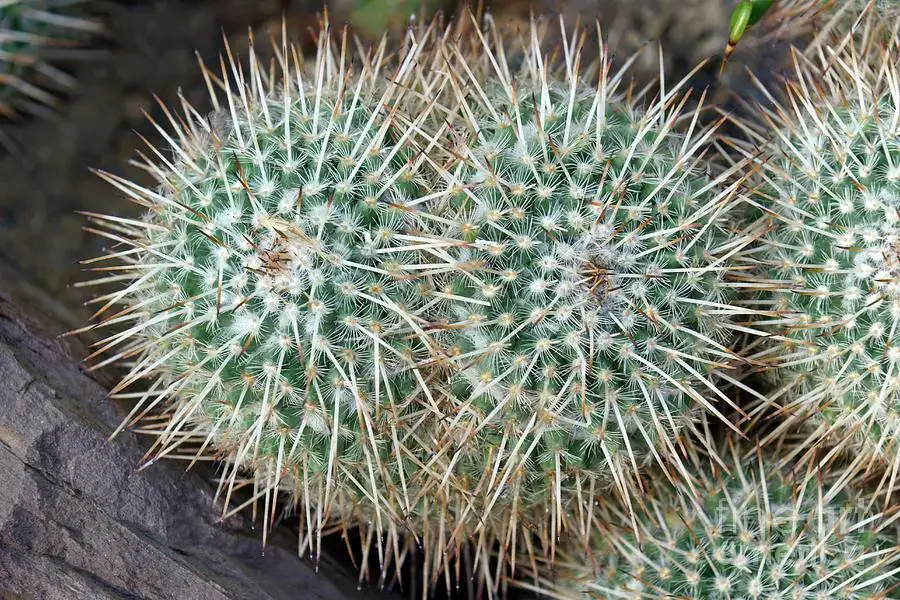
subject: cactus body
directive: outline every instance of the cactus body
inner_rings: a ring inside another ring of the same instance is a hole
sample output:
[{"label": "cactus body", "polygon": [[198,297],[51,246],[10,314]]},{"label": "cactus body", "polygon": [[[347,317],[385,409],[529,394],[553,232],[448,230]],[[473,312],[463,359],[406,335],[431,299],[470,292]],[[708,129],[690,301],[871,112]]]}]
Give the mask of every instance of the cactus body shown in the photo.
[{"label": "cactus body", "polygon": [[[221,480],[228,512],[235,489],[249,485],[254,489],[252,504],[263,503],[265,526],[274,518],[278,493],[285,490],[303,522],[301,549],[317,556],[323,531],[332,527],[367,527],[377,532],[383,565],[411,526],[410,543],[423,533],[422,501],[407,484],[423,450],[407,449],[395,431],[425,380],[416,367],[433,355],[425,333],[424,308],[443,301],[429,285],[429,269],[441,269],[440,260],[425,256],[417,246],[441,249],[445,242],[423,238],[416,200],[426,192],[408,135],[394,121],[414,66],[414,48],[402,56],[346,57],[327,31],[321,33],[316,61],[306,68],[293,48],[277,48],[273,71],[252,56],[248,73],[232,61],[216,79],[205,69],[215,111],[205,119],[189,107],[181,125],[172,117],[173,134],[160,129],[171,144],[171,158],[160,152],[145,166],[160,179],[157,189],[149,189],[108,173],[101,175],[148,211],[141,220],[94,215],[100,234],[124,247],[100,260],[119,263],[95,283],[119,282],[119,289],[100,297],[102,321],[95,326],[121,328],[99,345],[100,365],[129,358],[130,371],[113,392],[138,401],[124,426],[137,423],[157,437],[156,457],[200,458],[209,453],[225,462]],[[405,110],[424,119],[428,108],[412,100]],[[139,380],[150,380],[146,388],[130,391]]]},{"label": "cactus body", "polygon": [[865,51],[866,44],[848,39],[833,46],[843,47],[838,60],[823,59],[822,70],[798,64],[798,82],[790,87],[790,96],[765,124],[769,156],[761,164],[761,177],[752,194],[752,201],[765,215],[761,220],[760,277],[747,287],[764,290],[760,305],[774,313],[763,324],[774,340],[757,358],[770,366],[779,386],[770,396],[786,419],[774,436],[802,424],[809,435],[809,448],[826,437],[862,456],[886,459],[897,468],[900,425],[900,387],[898,383],[900,294],[897,283],[898,209],[900,205],[900,93],[897,82],[900,75],[895,51],[873,44],[871,54]]},{"label": "cactus body", "polygon": [[449,393],[434,397],[446,419],[432,423],[439,444],[430,463],[450,489],[462,491],[467,502],[465,518],[496,523],[502,542],[501,561],[515,556],[514,547],[535,530],[550,552],[573,516],[585,512],[599,496],[614,493],[627,500],[634,491],[633,478],[651,462],[663,463],[673,478],[682,476],[675,448],[679,432],[705,415],[730,410],[730,398],[720,389],[735,361],[731,348],[742,310],[729,303],[734,294],[729,278],[749,240],[728,228],[733,191],[700,165],[698,157],[710,133],[681,111],[684,92],[670,88],[656,103],[629,97],[617,88],[625,73],[612,75],[601,47],[601,62],[582,71],[574,42],[559,53],[568,61],[552,64],[535,27],[523,45],[488,42],[454,66],[455,121],[450,122],[452,144],[445,160],[430,159],[448,193],[428,210],[442,217],[436,235],[467,242],[452,251],[458,267],[437,284],[451,299],[434,335],[448,351],[452,374]]},{"label": "cactus body", "polygon": [[[94,215],[101,234],[121,244],[97,283],[120,286],[99,298],[100,327],[120,327],[97,350],[101,365],[128,359],[130,371],[113,393],[138,401],[127,422],[157,437],[156,455],[192,460],[211,454],[224,462],[221,481],[227,505],[235,488],[251,487],[268,527],[280,491],[301,516],[301,548],[317,555],[324,532],[361,527],[366,552],[375,551],[383,568],[401,565],[412,547],[425,550],[425,578],[448,577],[464,546],[475,546],[477,578],[494,586],[523,544],[551,556],[557,537],[611,488],[628,503],[638,474],[651,460],[662,464],[670,478],[689,479],[676,450],[679,433],[729,409],[731,401],[720,388],[737,359],[731,347],[746,310],[733,306],[731,278],[752,238],[730,229],[735,190],[699,162],[713,132],[684,110],[687,95],[677,86],[652,103],[619,90],[625,74],[610,75],[607,60],[580,71],[574,42],[565,47],[568,68],[545,63],[536,27],[522,48],[485,31],[460,43],[426,28],[411,32],[400,55],[386,54],[384,44],[368,54],[347,56],[348,40],[337,44],[323,31],[315,63],[305,67],[288,47],[278,49],[271,69],[252,57],[248,73],[232,61],[219,76],[205,71],[215,111],[205,120],[189,105],[182,123],[172,116],[171,157],[159,152],[145,165],[161,182],[151,190],[110,174],[102,175],[149,212],[140,220]],[[511,82],[516,60],[522,63],[518,90]],[[150,380],[147,390],[130,390],[139,380]]]},{"label": "cactus body", "polygon": [[702,493],[695,502],[664,485],[651,495],[638,517],[638,537],[631,531],[608,530],[595,536],[592,559],[560,567],[558,581],[537,582],[554,598],[572,600],[684,598],[699,599],[869,600],[895,597],[900,549],[896,541],[896,527],[887,515],[868,510],[863,499],[831,484],[837,479],[812,470],[789,472],[751,453],[751,460],[725,460],[730,472],[710,471],[708,465],[698,465],[698,490]]}]

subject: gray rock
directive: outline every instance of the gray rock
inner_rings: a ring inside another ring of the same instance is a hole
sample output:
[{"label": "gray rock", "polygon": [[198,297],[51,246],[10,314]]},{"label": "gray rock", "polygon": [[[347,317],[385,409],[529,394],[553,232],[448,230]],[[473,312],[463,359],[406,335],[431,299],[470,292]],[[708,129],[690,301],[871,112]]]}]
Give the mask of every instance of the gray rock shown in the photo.
[{"label": "gray rock", "polygon": [[[10,278],[0,264],[0,598],[35,598],[55,600],[128,598],[196,600],[261,599],[359,600],[386,597],[356,589],[355,576],[332,563],[322,563],[318,574],[296,555],[296,539],[286,531],[277,532],[263,553],[260,537],[241,516],[219,523],[220,508],[214,506],[211,485],[198,475],[184,472],[184,464],[161,462],[139,473],[136,468],[146,449],[146,442],[127,432],[110,441],[106,439],[124,415],[106,398],[103,385],[85,374],[70,356],[81,356],[73,341],[55,337],[62,328],[55,324],[53,297],[31,295],[18,277]],[[37,319],[25,315],[25,306]]]}]

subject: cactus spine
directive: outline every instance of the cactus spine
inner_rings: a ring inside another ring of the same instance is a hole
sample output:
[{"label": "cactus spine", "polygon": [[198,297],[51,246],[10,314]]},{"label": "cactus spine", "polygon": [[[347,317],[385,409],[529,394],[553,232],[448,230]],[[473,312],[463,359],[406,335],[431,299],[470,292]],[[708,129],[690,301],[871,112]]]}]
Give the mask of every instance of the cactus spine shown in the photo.
[{"label": "cactus spine", "polygon": [[700,495],[693,499],[665,484],[650,494],[639,515],[637,533],[611,525],[625,518],[614,506],[602,517],[606,527],[599,529],[587,561],[581,555],[557,566],[557,580],[546,578],[535,583],[523,581],[522,586],[541,589],[554,599],[570,600],[685,598],[698,599],[796,600],[887,600],[900,584],[900,548],[897,544],[896,516],[871,511],[865,497],[848,491],[840,484],[838,471],[827,475],[812,468],[793,472],[777,466],[775,461],[751,451],[748,457],[740,458],[733,446],[721,466],[711,469],[708,459],[691,450]]},{"label": "cactus spine", "polygon": [[897,440],[900,429],[900,387],[898,381],[900,296],[897,285],[898,203],[900,199],[900,74],[897,61],[895,30],[890,48],[880,42],[884,32],[868,23],[866,39],[856,41],[851,34],[833,44],[834,56],[820,55],[818,67],[796,57],[797,81],[789,86],[787,100],[768,113],[757,137],[769,156],[759,162],[759,177],[749,201],[761,211],[761,246],[756,253],[761,272],[747,287],[761,291],[760,305],[778,314],[761,322],[773,341],[755,357],[772,368],[779,385],[769,397],[785,420],[770,439],[799,426],[808,434],[806,449],[812,452],[825,438],[837,444],[832,453],[850,449],[863,466],[869,457],[888,463],[892,488],[900,463]]}]

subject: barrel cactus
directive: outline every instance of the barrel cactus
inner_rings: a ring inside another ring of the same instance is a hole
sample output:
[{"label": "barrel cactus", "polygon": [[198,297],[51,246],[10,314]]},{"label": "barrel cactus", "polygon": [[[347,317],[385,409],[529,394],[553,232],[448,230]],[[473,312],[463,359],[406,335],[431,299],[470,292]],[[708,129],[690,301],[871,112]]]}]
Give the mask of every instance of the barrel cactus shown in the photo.
[{"label": "barrel cactus", "polygon": [[0,117],[9,117],[19,112],[38,112],[57,103],[52,90],[45,89],[48,84],[53,88],[71,88],[74,83],[70,76],[48,63],[48,55],[73,46],[86,36],[99,31],[99,25],[81,16],[76,16],[74,6],[82,0],[8,0],[0,3]]},{"label": "barrel cactus", "polygon": [[220,458],[222,490],[228,506],[237,487],[252,490],[244,504],[261,504],[266,529],[282,491],[301,518],[301,548],[317,556],[324,532],[362,528],[364,574],[372,551],[385,571],[422,549],[425,579],[452,578],[460,556],[469,555],[482,582],[493,584],[536,533],[551,556],[556,538],[611,488],[627,502],[639,484],[636,474],[653,460],[672,478],[689,479],[677,451],[680,432],[732,409],[722,385],[738,382],[728,373],[739,360],[731,348],[736,336],[754,332],[740,322],[755,311],[730,304],[751,238],[732,225],[736,186],[701,162],[713,133],[687,105],[683,86],[665,87],[654,102],[622,89],[626,71],[611,75],[607,60],[582,70],[575,45],[566,45],[564,67],[545,58],[536,27],[522,48],[486,29],[457,40],[425,25],[409,33],[399,54],[380,46],[360,55],[322,31],[315,61],[306,66],[289,46],[278,47],[271,67],[252,57],[247,71],[231,61],[218,76],[204,69],[214,110],[206,119],[189,105],[180,119],[171,114],[170,155],[157,150],[144,166],[160,180],[153,190],[105,172],[102,176],[148,211],[141,219],[94,215],[98,233],[117,243],[113,253],[90,262],[115,289],[99,296],[98,322],[88,329],[117,328],[95,351],[98,366],[125,361],[130,369],[113,394],[137,401],[125,424],[157,436],[154,457]]},{"label": "barrel cactus", "polygon": [[[583,555],[569,557],[571,562],[557,565],[555,576],[548,571],[536,581],[522,580],[521,586],[545,590],[550,597],[571,600],[686,598],[697,599],[872,600],[893,598],[900,583],[900,554],[895,517],[869,509],[865,496],[839,485],[840,472],[823,473],[809,467],[794,472],[777,466],[775,461],[751,451],[745,459],[731,453],[721,468],[711,469],[705,459],[696,464],[697,486],[702,495],[693,499],[664,484],[650,494],[638,517],[637,533],[608,525],[598,531],[586,561]],[[614,508],[601,517],[613,523],[622,518]]]},{"label": "barrel cactus", "polygon": [[[673,480],[683,476],[677,450],[679,433],[709,414],[715,420],[733,408],[724,390],[737,359],[731,348],[738,333],[753,332],[739,323],[748,311],[730,303],[735,294],[731,276],[747,266],[741,258],[750,238],[731,226],[734,191],[700,160],[713,129],[698,126],[698,113],[683,111],[687,94],[679,86],[665,87],[653,102],[624,90],[627,71],[612,73],[603,47],[597,64],[583,68],[575,40],[555,53],[541,45],[539,27],[534,25],[521,47],[486,31],[476,51],[452,53],[450,97],[444,105],[457,107],[423,132],[423,142],[443,136],[451,143],[428,157],[445,191],[428,205],[435,236],[464,242],[446,252],[460,268],[440,275],[438,285],[450,298],[432,329],[449,357],[450,389],[433,397],[437,407],[422,439],[437,439],[425,472],[435,472],[433,484],[463,498],[456,520],[481,533],[476,539],[500,540],[500,562],[516,560],[516,546],[529,545],[534,534],[551,556],[559,537],[603,495],[613,493],[629,502],[648,463],[662,463]],[[562,39],[579,40],[579,34],[563,31]]]},{"label": "barrel cactus", "polygon": [[437,353],[428,340],[426,310],[446,300],[428,283],[432,272],[451,267],[419,248],[438,253],[448,242],[425,237],[417,201],[429,191],[407,128],[401,127],[400,111],[422,120],[430,113],[427,104],[407,94],[409,81],[427,79],[415,63],[421,46],[410,44],[400,55],[388,55],[383,45],[371,54],[347,54],[349,39],[333,40],[326,26],[320,36],[316,60],[306,67],[295,47],[277,47],[272,69],[252,56],[246,71],[233,60],[218,75],[204,68],[214,111],[206,118],[189,106],[179,122],[170,112],[173,132],[158,128],[170,145],[169,154],[157,150],[144,167],[159,178],[159,185],[151,189],[109,173],[100,174],[146,211],[141,218],[92,215],[96,232],[115,243],[112,253],[88,262],[103,274],[93,284],[116,286],[99,297],[96,328],[115,328],[93,355],[95,367],[127,360],[129,371],[112,393],[136,402],[126,422],[158,437],[154,456],[195,460],[211,455],[223,461],[221,480],[227,511],[233,509],[233,491],[244,486],[254,490],[247,502],[263,506],[264,530],[274,517],[278,492],[286,490],[302,521],[301,550],[317,556],[324,531],[361,525],[376,538],[382,564],[401,564],[407,543],[424,534],[413,492],[406,484],[422,452],[405,448],[396,430],[417,391],[427,383],[417,366]]},{"label": "barrel cactus", "polygon": [[[761,322],[773,341],[754,358],[779,382],[770,399],[784,420],[773,436],[801,426],[808,436],[808,450],[827,438],[842,449],[887,462],[893,482],[900,464],[900,387],[898,383],[900,294],[897,284],[898,210],[900,203],[900,73],[895,40],[891,47],[849,35],[831,46],[840,49],[834,56],[823,56],[818,66],[798,57],[796,64],[797,81],[788,88],[788,97],[755,134],[766,155],[757,161],[758,173],[749,201],[761,212],[760,247],[756,253],[760,272],[746,287],[760,293],[759,304],[778,315]],[[870,35],[882,36],[874,26]]]}]

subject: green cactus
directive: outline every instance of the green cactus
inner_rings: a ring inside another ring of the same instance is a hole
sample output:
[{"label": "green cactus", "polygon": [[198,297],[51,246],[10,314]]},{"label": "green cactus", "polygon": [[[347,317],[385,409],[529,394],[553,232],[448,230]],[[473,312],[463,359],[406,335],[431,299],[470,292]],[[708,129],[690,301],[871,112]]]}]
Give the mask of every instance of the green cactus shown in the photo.
[{"label": "green cactus", "polygon": [[[898,209],[900,205],[900,81],[895,37],[890,47],[848,36],[831,44],[836,54],[822,57],[818,68],[798,56],[796,63],[797,82],[790,85],[788,98],[766,118],[754,142],[765,150],[749,201],[761,211],[761,246],[756,253],[761,272],[747,287],[761,292],[760,305],[779,314],[760,323],[773,340],[754,359],[769,367],[778,384],[769,399],[785,419],[772,438],[801,424],[809,436],[810,449],[826,438],[859,455],[889,461],[892,482],[900,465],[900,386],[898,382],[900,295],[897,284]],[[877,28],[868,27],[870,35],[883,39]]]},{"label": "green cactus", "polygon": [[523,577],[522,586],[547,592],[550,597],[569,600],[688,598],[710,600],[794,600],[885,600],[895,597],[900,581],[900,548],[897,544],[896,516],[871,510],[864,496],[840,487],[838,471],[827,475],[812,468],[791,472],[752,452],[748,458],[739,458],[735,447],[720,469],[710,469],[707,459],[695,459],[699,495],[695,501],[664,484],[649,494],[637,517],[637,532],[609,524],[630,522],[615,506],[597,517],[604,520],[587,554],[570,556],[533,583]]},{"label": "green cactus", "polygon": [[49,64],[47,53],[72,47],[86,36],[100,32],[99,25],[87,19],[74,15],[73,6],[82,0],[6,0],[0,3],[0,117],[10,117],[21,111],[39,112],[42,108],[55,105],[56,101],[53,91],[45,88],[45,84],[49,84],[54,88],[70,88],[75,84],[70,76]]},{"label": "green cactus", "polygon": [[[424,120],[430,108],[406,92],[412,77],[427,78],[415,65],[418,51],[413,45],[401,57],[387,55],[383,45],[370,55],[346,56],[348,40],[333,41],[326,27],[320,37],[317,58],[307,69],[294,47],[277,48],[273,71],[252,56],[246,72],[233,61],[218,76],[203,68],[215,111],[206,119],[189,107],[180,122],[172,116],[173,134],[158,128],[170,144],[171,157],[159,151],[144,166],[160,180],[153,190],[108,173],[100,174],[148,212],[139,220],[92,214],[97,233],[117,244],[113,253],[90,262],[102,275],[95,285],[115,283],[116,289],[100,296],[96,327],[118,327],[93,354],[98,366],[126,360],[130,370],[112,394],[137,401],[124,426],[136,424],[158,437],[154,457],[200,458],[208,451],[226,463],[220,480],[229,512],[234,488],[253,486],[252,504],[264,503],[264,529],[273,517],[278,491],[287,491],[303,522],[301,550],[317,556],[323,532],[332,527],[364,527],[376,533],[382,564],[402,563],[400,551],[426,528],[417,522],[422,507],[406,484],[422,452],[405,448],[396,430],[411,405],[409,398],[427,383],[417,366],[436,355],[426,333],[425,310],[444,301],[429,284],[430,271],[443,269],[442,261],[418,249],[441,250],[447,242],[423,237],[420,212],[415,203],[427,191],[409,135],[396,119],[400,110]],[[132,389],[139,380],[150,380],[145,388]]]},{"label": "green cactus", "polygon": [[521,549],[540,536],[542,551],[552,556],[557,537],[612,488],[628,502],[644,466],[658,461],[672,479],[690,480],[678,455],[679,435],[734,407],[721,386],[736,382],[729,372],[739,360],[731,348],[737,335],[755,333],[739,322],[757,311],[730,304],[751,236],[732,230],[731,209],[739,202],[727,173],[711,174],[702,161],[715,129],[700,126],[699,112],[687,112],[683,82],[651,102],[622,89],[626,71],[611,76],[605,52],[601,64],[580,70],[575,46],[566,46],[567,68],[545,62],[537,31],[519,48],[489,29],[457,40],[425,25],[410,32],[398,56],[379,46],[367,54],[347,53],[349,40],[334,41],[323,31],[315,62],[306,67],[290,47],[278,48],[272,68],[252,58],[246,73],[232,60],[219,76],[204,69],[215,111],[204,119],[190,106],[166,136],[173,156],[158,152],[144,166],[160,180],[154,190],[104,172],[102,176],[149,212],[140,220],[92,214],[100,234],[119,244],[100,263],[98,283],[116,288],[100,296],[97,327],[119,328],[96,349],[97,366],[126,361],[130,370],[112,394],[137,401],[126,423],[158,437],[153,456],[196,460],[211,454],[224,462],[221,489],[229,506],[235,488],[253,489],[251,504],[262,503],[265,535],[280,491],[301,516],[301,549],[317,556],[324,532],[361,527],[365,557],[375,551],[383,569],[401,565],[412,548],[425,551],[425,579],[448,578],[465,546],[474,547],[476,577],[493,586]]},{"label": "green cactus", "polygon": [[458,51],[451,71],[454,113],[441,119],[423,139],[434,139],[449,128],[452,142],[444,157],[428,156],[448,193],[429,205],[437,237],[466,241],[449,252],[460,268],[441,277],[439,286],[453,301],[433,328],[455,371],[449,393],[435,395],[439,414],[427,436],[439,440],[428,466],[466,499],[465,518],[478,523],[493,520],[502,542],[501,561],[514,559],[514,546],[536,531],[550,554],[572,515],[585,511],[611,488],[628,502],[634,478],[650,462],[663,463],[673,479],[683,471],[676,449],[680,430],[692,427],[701,415],[731,410],[732,401],[723,389],[737,360],[731,348],[746,310],[730,304],[735,292],[729,276],[738,269],[749,238],[729,228],[734,191],[704,167],[700,158],[713,130],[698,127],[696,114],[682,112],[687,94],[677,85],[652,103],[618,89],[627,72],[612,74],[602,47],[600,63],[582,70],[574,41],[560,52],[566,62],[551,63],[535,26],[521,48],[486,33],[484,45],[470,54]]}]

